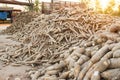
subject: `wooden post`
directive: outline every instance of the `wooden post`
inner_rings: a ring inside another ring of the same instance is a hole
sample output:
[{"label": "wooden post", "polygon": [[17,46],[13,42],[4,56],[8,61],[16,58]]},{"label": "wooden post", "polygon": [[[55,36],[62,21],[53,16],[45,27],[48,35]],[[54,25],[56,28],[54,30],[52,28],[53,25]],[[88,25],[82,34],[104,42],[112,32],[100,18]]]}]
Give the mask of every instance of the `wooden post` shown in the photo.
[{"label": "wooden post", "polygon": [[72,2],[70,2],[70,7],[72,7]]},{"label": "wooden post", "polygon": [[65,7],[66,5],[66,0],[65,2]]},{"label": "wooden post", "polygon": [[51,13],[53,10],[53,6],[54,2],[55,1],[51,0]]},{"label": "wooden post", "polygon": [[12,13],[13,11],[12,10],[10,11],[11,23],[13,22],[13,18]]},{"label": "wooden post", "polygon": [[44,13],[44,2],[42,2],[42,13]]}]

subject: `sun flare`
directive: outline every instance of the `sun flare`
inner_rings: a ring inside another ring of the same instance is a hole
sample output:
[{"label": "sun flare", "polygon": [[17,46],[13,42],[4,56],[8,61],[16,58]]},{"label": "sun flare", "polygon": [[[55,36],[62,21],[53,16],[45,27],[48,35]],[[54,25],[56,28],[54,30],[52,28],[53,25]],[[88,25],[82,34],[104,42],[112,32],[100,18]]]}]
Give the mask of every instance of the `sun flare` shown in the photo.
[{"label": "sun flare", "polygon": [[99,0],[100,8],[101,6],[102,11],[106,11],[105,10],[108,6],[110,2],[110,0]]},{"label": "sun flare", "polygon": [[120,4],[120,0],[88,0],[89,2],[89,7],[95,9],[93,10],[98,10],[99,9],[104,12],[104,11],[109,10],[110,7],[113,11],[119,11]]}]

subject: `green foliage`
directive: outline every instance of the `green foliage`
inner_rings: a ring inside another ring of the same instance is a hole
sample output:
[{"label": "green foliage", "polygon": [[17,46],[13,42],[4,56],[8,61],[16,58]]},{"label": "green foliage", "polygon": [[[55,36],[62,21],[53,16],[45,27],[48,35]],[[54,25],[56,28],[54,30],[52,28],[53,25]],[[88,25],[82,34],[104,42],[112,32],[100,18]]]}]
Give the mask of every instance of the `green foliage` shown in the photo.
[{"label": "green foliage", "polygon": [[[25,10],[30,11],[32,11],[39,12],[40,8],[40,4],[39,0],[35,0],[34,4],[33,2],[34,5],[32,5],[25,7]],[[31,0],[28,0],[30,4],[31,2],[32,4]]]},{"label": "green foliage", "polygon": [[33,10],[34,8],[34,11],[39,12],[40,8],[40,7],[39,3],[40,5],[39,0],[35,0],[34,6]]}]

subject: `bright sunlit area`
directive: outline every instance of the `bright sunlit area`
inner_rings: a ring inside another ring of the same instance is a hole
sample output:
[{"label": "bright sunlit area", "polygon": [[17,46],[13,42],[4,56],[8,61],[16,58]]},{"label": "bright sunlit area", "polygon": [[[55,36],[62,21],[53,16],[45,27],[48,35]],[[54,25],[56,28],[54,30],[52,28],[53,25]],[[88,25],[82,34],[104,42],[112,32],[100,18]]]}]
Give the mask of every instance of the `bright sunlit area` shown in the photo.
[{"label": "bright sunlit area", "polygon": [[89,2],[88,0],[89,6],[90,7],[91,7],[95,10],[101,9],[101,11],[105,12],[106,10],[111,11],[111,10],[115,11],[119,11],[120,5],[120,0],[90,0]]}]

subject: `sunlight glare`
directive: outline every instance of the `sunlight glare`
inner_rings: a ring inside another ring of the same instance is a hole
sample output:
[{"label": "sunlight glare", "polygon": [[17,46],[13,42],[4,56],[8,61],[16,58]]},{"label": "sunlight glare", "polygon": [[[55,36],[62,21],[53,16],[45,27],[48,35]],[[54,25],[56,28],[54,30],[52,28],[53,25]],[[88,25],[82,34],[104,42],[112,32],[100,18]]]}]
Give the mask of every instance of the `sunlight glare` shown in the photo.
[{"label": "sunlight glare", "polygon": [[102,9],[102,11],[106,11],[104,10],[108,7],[110,0],[99,0],[99,3]]}]

